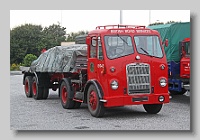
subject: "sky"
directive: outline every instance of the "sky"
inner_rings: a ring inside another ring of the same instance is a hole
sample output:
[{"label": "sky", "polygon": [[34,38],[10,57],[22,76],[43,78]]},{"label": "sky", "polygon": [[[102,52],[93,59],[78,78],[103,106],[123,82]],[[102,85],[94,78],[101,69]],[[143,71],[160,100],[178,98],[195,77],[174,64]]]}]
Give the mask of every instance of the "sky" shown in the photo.
[{"label": "sky", "polygon": [[[120,24],[120,10],[10,10],[10,28],[12,29],[18,26],[23,25],[27,23],[28,24],[40,25],[43,27],[48,27],[49,25],[61,23],[59,24],[63,27],[66,27],[66,33],[82,31],[89,31],[95,29],[97,25],[98,26],[109,25],[113,25]],[[144,25],[148,27],[149,23],[162,22],[166,23],[168,21],[174,21],[189,22],[190,20],[190,10],[121,10],[121,18],[122,24],[131,25]]]}]

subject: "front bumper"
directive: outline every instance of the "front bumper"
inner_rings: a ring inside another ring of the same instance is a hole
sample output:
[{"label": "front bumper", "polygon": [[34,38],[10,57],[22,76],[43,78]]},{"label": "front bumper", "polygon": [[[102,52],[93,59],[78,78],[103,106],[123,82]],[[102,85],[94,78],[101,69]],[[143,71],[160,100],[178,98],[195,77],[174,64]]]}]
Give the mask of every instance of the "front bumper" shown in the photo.
[{"label": "front bumper", "polygon": [[[169,103],[169,95],[168,93],[164,93],[162,94],[148,94],[132,95],[116,96],[108,97],[104,97],[104,99],[102,99],[102,103],[103,102],[105,107],[114,107],[118,106],[133,105],[150,104],[154,104]],[[164,101],[162,102],[159,101],[159,97],[162,96],[164,97]]]}]

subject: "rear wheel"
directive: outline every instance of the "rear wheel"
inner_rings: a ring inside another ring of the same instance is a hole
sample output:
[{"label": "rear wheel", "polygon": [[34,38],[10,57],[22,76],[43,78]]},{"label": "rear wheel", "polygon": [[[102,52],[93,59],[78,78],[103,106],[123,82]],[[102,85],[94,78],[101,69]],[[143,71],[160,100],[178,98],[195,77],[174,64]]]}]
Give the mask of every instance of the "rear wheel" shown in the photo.
[{"label": "rear wheel", "polygon": [[36,77],[33,77],[32,87],[33,97],[34,99],[39,100],[43,98],[43,87],[39,87],[39,84],[37,82]]},{"label": "rear wheel", "polygon": [[96,87],[93,85],[91,85],[88,90],[87,97],[87,101],[88,109],[92,116],[97,117],[102,117],[104,115],[105,111],[105,109],[102,102],[100,102],[99,96],[98,96]]},{"label": "rear wheel", "polygon": [[147,113],[152,114],[158,114],[156,113],[160,112],[161,109],[163,104],[144,104],[143,106]]},{"label": "rear wheel", "polygon": [[49,94],[49,88],[48,87],[44,87],[43,90],[43,98],[41,99],[47,99]]},{"label": "rear wheel", "polygon": [[73,89],[69,86],[71,86],[69,80],[70,79],[67,79],[65,80],[61,83],[60,90],[59,89],[60,93],[61,103],[63,107],[63,108],[67,109],[71,109],[74,108],[74,102],[71,97],[73,96],[73,91],[70,89]]},{"label": "rear wheel", "polygon": [[25,83],[24,88],[26,97],[30,98],[31,96],[32,98],[32,93],[33,95],[32,90],[32,77],[30,76],[26,76],[25,81]]},{"label": "rear wheel", "polygon": [[80,108],[81,104],[81,102],[74,101],[74,107],[75,109]]}]

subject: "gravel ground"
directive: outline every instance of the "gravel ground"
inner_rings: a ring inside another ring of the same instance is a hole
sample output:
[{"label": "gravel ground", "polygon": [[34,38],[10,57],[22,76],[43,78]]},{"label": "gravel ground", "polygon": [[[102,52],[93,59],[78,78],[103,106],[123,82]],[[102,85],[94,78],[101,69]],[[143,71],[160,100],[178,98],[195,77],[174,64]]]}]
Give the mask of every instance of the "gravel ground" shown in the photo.
[{"label": "gravel ground", "polygon": [[190,96],[180,95],[172,96],[171,100],[169,104],[165,104],[159,114],[153,115],[147,114],[143,108],[143,106],[130,106],[118,107],[107,109],[104,118],[95,118],[91,116],[87,108],[86,103],[81,105],[80,109],[70,109],[72,110],[63,109],[56,91],[50,90],[50,94],[47,100],[35,100],[31,98],[26,98],[23,87],[22,82],[23,75],[19,74],[10,74],[10,129],[13,130],[190,130]]}]

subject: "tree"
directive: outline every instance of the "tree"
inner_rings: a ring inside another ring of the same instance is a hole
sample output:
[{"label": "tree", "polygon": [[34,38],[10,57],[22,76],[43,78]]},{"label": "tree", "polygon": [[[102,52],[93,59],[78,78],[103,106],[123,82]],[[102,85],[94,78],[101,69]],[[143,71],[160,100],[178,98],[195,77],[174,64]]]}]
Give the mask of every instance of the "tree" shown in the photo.
[{"label": "tree", "polygon": [[45,27],[43,31],[43,35],[41,44],[40,48],[37,48],[41,50],[43,48],[44,48],[48,49],[53,47],[58,46],[62,43],[60,42],[64,42],[66,38],[65,36],[66,34],[66,28],[62,27],[58,24],[59,25],[54,24],[52,25],[48,26],[50,27]]},{"label": "tree", "polygon": [[157,22],[149,24],[148,26],[159,25],[164,24],[168,24],[177,23],[179,22],[172,21],[168,21],[165,23],[161,22]]},{"label": "tree", "polygon": [[22,25],[11,30],[10,31],[10,63],[16,63],[18,64],[22,62],[26,54],[31,54],[38,55],[38,48],[37,50],[39,43],[40,45],[42,33],[42,27],[39,25],[24,24],[26,25]]},{"label": "tree", "polygon": [[76,36],[88,34],[88,31],[80,31],[78,32],[72,32],[68,35],[67,40],[67,42],[74,42],[75,40],[75,38]]},{"label": "tree", "polygon": [[33,61],[37,59],[37,56],[36,56],[32,54],[28,54],[24,57],[23,62],[23,64],[24,66],[28,66],[29,67]]},{"label": "tree", "polygon": [[27,53],[28,54],[32,54],[37,56],[37,57],[41,54],[41,50],[44,48],[48,49],[56,46],[61,44],[61,42],[65,41],[66,37],[65,36],[66,32],[65,31],[66,28],[62,27],[58,24],[59,25],[54,24],[44,28],[44,29],[39,25],[26,24],[17,27],[11,30],[10,31],[10,64],[16,63],[17,64],[22,63],[23,60]]},{"label": "tree", "polygon": [[156,23],[152,23],[147,26],[159,25],[164,24],[163,22],[154,22]]},{"label": "tree", "polygon": [[166,23],[166,24],[177,23],[174,21],[169,21],[167,22]]}]

